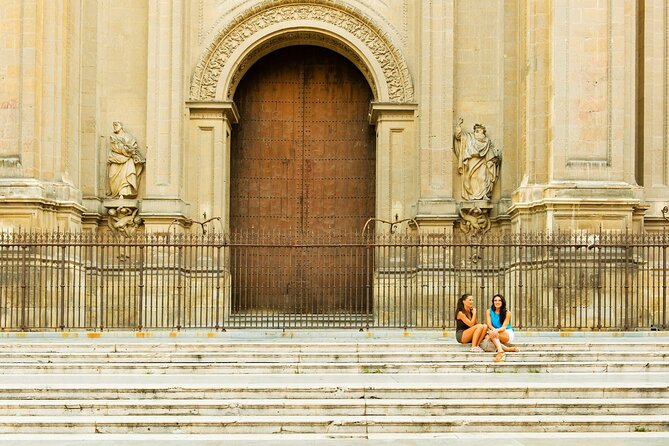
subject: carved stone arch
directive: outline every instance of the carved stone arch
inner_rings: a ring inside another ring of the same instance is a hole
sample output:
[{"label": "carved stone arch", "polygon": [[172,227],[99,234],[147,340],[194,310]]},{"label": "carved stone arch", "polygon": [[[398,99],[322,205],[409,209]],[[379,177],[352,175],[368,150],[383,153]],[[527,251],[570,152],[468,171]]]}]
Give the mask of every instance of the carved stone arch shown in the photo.
[{"label": "carved stone arch", "polygon": [[241,77],[252,64],[265,54],[282,47],[297,44],[312,44],[326,47],[341,54],[357,66],[367,79],[374,93],[376,102],[397,103],[413,103],[414,93],[408,67],[397,46],[393,44],[389,36],[359,11],[349,6],[338,4],[331,0],[311,0],[307,2],[295,0],[267,0],[255,6],[239,16],[219,33],[200,58],[195,68],[190,87],[190,98],[194,101],[230,100]]},{"label": "carved stone arch", "polygon": [[353,47],[344,43],[338,38],[322,31],[302,29],[282,32],[270,36],[261,42],[257,42],[236,64],[231,64],[229,70],[224,70],[221,76],[220,86],[224,86],[224,100],[232,101],[236,89],[243,76],[253,64],[266,55],[276,50],[293,45],[313,45],[330,49],[345,57],[357,67],[366,79],[375,98],[384,97],[384,92],[379,90],[375,74],[370,69],[366,59],[355,51]]}]

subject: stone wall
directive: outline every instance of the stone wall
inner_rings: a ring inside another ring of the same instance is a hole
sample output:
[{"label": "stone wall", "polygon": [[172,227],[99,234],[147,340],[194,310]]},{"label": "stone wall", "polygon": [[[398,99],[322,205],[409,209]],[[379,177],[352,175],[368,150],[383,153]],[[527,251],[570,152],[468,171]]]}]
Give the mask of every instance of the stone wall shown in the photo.
[{"label": "stone wall", "polygon": [[232,97],[235,87],[250,63],[281,45],[314,44],[333,49],[353,61],[369,81],[375,98],[370,107],[370,122],[377,128],[377,219],[416,218],[426,229],[451,232],[461,218],[462,185],[453,148],[454,127],[460,116],[469,130],[474,123],[483,123],[496,146],[502,149],[502,164],[485,211],[495,228],[532,230],[583,229],[659,230],[666,224],[660,213],[668,190],[667,108],[668,11],[664,1],[607,0],[510,2],[501,0],[444,1],[278,0],[249,1],[239,0],[100,0],[3,0],[0,26],[0,229],[36,228],[98,231],[107,228],[107,158],[113,121],[122,121],[147,155],[137,200],[146,231],[197,228],[204,215],[221,217],[226,228],[228,211],[229,141],[238,119]]}]

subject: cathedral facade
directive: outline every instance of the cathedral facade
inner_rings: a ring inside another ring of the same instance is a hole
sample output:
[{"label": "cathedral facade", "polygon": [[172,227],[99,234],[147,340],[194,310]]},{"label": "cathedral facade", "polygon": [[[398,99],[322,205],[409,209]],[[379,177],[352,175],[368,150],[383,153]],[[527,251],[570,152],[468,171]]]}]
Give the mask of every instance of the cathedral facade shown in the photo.
[{"label": "cathedral facade", "polygon": [[390,222],[412,220],[427,230],[450,231],[459,226],[477,230],[519,231],[596,230],[662,231],[669,187],[668,104],[669,6],[662,0],[503,1],[413,0],[102,0],[2,0],[0,73],[0,230],[39,229],[70,231],[164,232],[173,225],[187,230],[215,217],[225,232],[266,228],[320,232],[359,232],[370,218]]}]

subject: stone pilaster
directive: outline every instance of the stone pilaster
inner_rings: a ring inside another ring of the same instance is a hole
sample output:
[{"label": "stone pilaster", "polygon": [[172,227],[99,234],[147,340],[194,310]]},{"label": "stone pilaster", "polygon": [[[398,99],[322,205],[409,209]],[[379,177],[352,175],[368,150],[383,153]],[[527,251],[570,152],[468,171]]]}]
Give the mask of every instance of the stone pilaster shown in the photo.
[{"label": "stone pilaster", "polygon": [[645,10],[638,13],[644,15],[644,58],[643,139],[643,181],[645,201],[649,208],[646,214],[646,229],[651,230],[665,230],[667,222],[662,217],[661,211],[664,206],[669,205],[669,146],[668,142],[669,118],[669,5],[663,0],[646,0]]},{"label": "stone pilaster", "polygon": [[526,60],[530,70],[523,92],[526,102],[524,175],[520,187],[516,190],[510,212],[515,227],[534,230],[579,229],[639,229],[640,190],[635,181],[635,106],[636,8],[634,0],[616,1],[585,0],[577,3],[553,2],[535,2],[527,6]]},{"label": "stone pilaster", "polygon": [[183,144],[184,80],[184,23],[186,12],[183,0],[166,1],[158,0],[149,0],[147,94],[147,124],[146,189],[141,205],[141,214],[145,221],[147,231],[164,230],[175,220],[182,221],[189,218],[189,211],[183,195],[184,185],[184,171],[183,158],[189,155]]},{"label": "stone pilaster", "polygon": [[370,108],[370,123],[376,126],[376,217],[383,220],[392,221],[415,217],[418,194],[418,190],[416,140],[416,112],[417,106],[413,104],[373,103]]},{"label": "stone pilaster", "polygon": [[457,216],[456,203],[453,196],[453,187],[452,176],[454,159],[452,150],[454,93],[453,87],[454,79],[454,0],[447,0],[438,2],[420,2],[420,88],[420,114],[423,118],[419,121],[420,137],[420,161],[419,165],[420,197],[418,201],[416,218],[426,229],[432,226],[437,228],[450,227]]},{"label": "stone pilaster", "polygon": [[221,217],[221,225],[215,230],[227,230],[229,226],[230,168],[230,147],[232,124],[236,124],[239,119],[239,114],[233,102],[188,102],[187,106],[190,112],[189,131],[189,154],[185,161],[187,168],[187,185],[186,196],[195,220],[203,221],[213,217]]},{"label": "stone pilaster", "polygon": [[2,80],[0,90],[0,229],[36,228],[70,230],[79,229],[83,210],[79,186],[78,143],[77,125],[67,118],[76,114],[78,95],[70,93],[77,88],[79,57],[78,43],[80,37],[78,33],[80,2],[55,1],[11,1],[3,3],[0,18],[0,28],[5,35],[0,53]]}]

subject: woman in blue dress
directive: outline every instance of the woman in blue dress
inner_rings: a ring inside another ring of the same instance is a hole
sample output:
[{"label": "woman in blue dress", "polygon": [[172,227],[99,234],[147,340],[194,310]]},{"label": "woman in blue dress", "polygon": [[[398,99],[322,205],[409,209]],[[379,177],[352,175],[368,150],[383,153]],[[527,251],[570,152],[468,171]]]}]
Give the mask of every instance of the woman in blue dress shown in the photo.
[{"label": "woman in blue dress", "polygon": [[492,304],[486,315],[486,320],[488,329],[487,333],[490,339],[495,345],[497,349],[496,361],[503,361],[505,358],[505,352],[510,351],[511,353],[519,350],[515,347],[509,347],[505,345],[513,341],[515,334],[512,326],[510,322],[511,314],[506,307],[506,299],[499,293],[493,296]]}]

